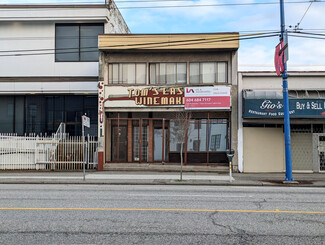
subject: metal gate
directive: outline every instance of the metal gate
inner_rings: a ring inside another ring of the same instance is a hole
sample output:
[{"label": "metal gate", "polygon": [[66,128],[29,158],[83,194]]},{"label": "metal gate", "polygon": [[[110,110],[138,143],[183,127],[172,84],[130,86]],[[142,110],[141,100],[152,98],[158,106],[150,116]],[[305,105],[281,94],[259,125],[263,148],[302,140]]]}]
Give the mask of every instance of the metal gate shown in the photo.
[{"label": "metal gate", "polygon": [[325,171],[325,133],[314,133],[313,136],[314,155],[313,153],[314,170],[315,172],[324,171]]},{"label": "metal gate", "polygon": [[291,134],[291,138],[292,160],[292,167],[294,171],[313,171],[314,166],[313,165],[313,146],[312,133],[310,132],[293,130]]},{"label": "metal gate", "polygon": [[[58,138],[56,134],[51,137],[43,137],[34,135],[30,136],[20,136],[5,134],[0,134],[0,169],[7,169],[18,170],[29,169],[68,170],[81,170],[83,162],[85,160],[87,169],[95,169],[97,166],[97,153],[98,143],[95,137],[91,136],[86,137],[86,141],[84,143],[81,137],[76,137],[65,135],[61,135],[63,136]],[[83,154],[83,144],[85,148],[85,154]]]}]

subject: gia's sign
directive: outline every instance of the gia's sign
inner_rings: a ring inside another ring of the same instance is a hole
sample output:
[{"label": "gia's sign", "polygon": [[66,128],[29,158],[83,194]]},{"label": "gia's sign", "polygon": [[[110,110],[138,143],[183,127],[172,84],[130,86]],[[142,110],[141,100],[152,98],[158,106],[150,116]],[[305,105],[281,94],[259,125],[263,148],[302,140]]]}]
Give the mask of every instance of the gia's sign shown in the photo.
[{"label": "gia's sign", "polygon": [[[244,99],[244,118],[268,118],[273,117],[275,118],[284,116],[283,107],[283,99]],[[289,99],[289,111],[290,117],[320,118],[325,117],[325,99]]]}]

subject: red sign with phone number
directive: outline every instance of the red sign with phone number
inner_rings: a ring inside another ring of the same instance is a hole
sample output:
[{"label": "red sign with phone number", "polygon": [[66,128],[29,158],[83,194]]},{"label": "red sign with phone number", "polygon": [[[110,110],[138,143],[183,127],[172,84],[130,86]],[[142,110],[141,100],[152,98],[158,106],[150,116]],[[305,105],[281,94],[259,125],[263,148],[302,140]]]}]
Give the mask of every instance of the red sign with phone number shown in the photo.
[{"label": "red sign with phone number", "polygon": [[226,109],[230,109],[231,105],[230,87],[223,86],[221,87],[191,87],[185,88],[185,109]]}]

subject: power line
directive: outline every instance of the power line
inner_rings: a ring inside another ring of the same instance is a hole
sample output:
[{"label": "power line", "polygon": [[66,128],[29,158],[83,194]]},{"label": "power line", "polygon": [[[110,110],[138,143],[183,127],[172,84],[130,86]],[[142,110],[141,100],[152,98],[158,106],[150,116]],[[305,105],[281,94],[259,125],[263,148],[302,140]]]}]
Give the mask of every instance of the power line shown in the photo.
[{"label": "power line", "polygon": [[[52,6],[69,5],[78,4],[97,5],[106,5],[105,0],[101,0],[103,1],[81,1],[75,2],[77,1],[55,2],[50,2],[34,3],[27,4],[30,6],[44,6],[48,5]],[[115,0],[114,3],[135,3],[139,2],[144,3],[150,3],[169,2],[193,2],[193,0]],[[4,4],[7,5],[13,6],[18,5],[23,5],[23,3],[20,4],[18,3],[14,4]],[[299,2],[296,0],[291,0],[291,1],[295,2]],[[285,3],[290,3],[290,1],[288,1]],[[301,1],[303,2],[307,1],[305,0],[306,1]],[[309,1],[308,1],[306,2],[311,2]],[[263,0],[259,0],[261,1]]]},{"label": "power line", "polygon": [[290,34],[287,36],[296,37],[305,38],[314,39],[318,39],[325,40],[325,37],[318,37],[310,36],[298,35]]},{"label": "power line", "polygon": [[[166,44],[170,45],[170,44],[190,42],[194,43],[197,42],[201,42],[209,39],[210,40],[222,40],[226,39],[226,40],[230,38],[233,39],[233,35],[224,37],[207,38],[187,39],[183,40],[170,42],[155,42],[147,43],[144,45],[149,45]],[[58,48],[54,49],[39,49],[19,50],[0,50],[0,53],[23,52],[36,52],[58,50],[65,50],[78,49],[79,51],[79,48]],[[268,33],[258,33],[239,35],[239,37],[237,38],[243,37],[254,36],[270,34],[275,34],[279,32],[270,32]],[[80,49],[98,49],[97,45],[96,47],[83,47]],[[124,45],[113,45],[115,46],[110,46],[110,48],[120,47],[124,47]],[[145,44],[139,43],[141,44],[137,44],[129,45],[130,46],[142,46]],[[155,37],[160,38],[160,34]]]},{"label": "power line", "polygon": [[[235,6],[245,6],[266,5],[276,5],[279,3],[277,2],[256,2],[252,3],[231,3],[211,4],[201,4],[181,5],[169,5],[149,6],[128,6],[114,7],[112,8],[119,9],[147,9],[152,8],[150,9],[163,8],[178,8],[199,7],[216,7],[216,6],[220,7]],[[293,1],[289,2],[286,2],[286,4],[297,4],[308,3],[311,1]],[[0,7],[0,11],[26,11],[26,9],[1,9]],[[28,9],[28,11],[46,11],[43,9]],[[324,0],[320,0],[316,2],[325,2]]]},{"label": "power line", "polygon": [[[269,34],[265,35],[263,34],[259,36],[247,36],[236,38],[232,38],[220,40],[215,40],[203,41],[199,40],[199,43],[211,43],[235,41],[244,40],[255,39],[260,38],[264,38],[278,36],[278,34]],[[75,53],[79,53],[79,49],[78,51],[60,52],[47,52],[41,53],[41,52],[46,50],[34,50],[34,52],[40,51],[38,52],[40,53],[10,54],[6,54],[0,55],[0,57],[22,56],[41,55],[45,55],[64,54]],[[162,48],[168,46],[174,42],[165,43],[167,42],[162,42],[158,43],[144,44],[139,44],[129,45],[134,47],[129,48],[129,50],[133,50],[151,48]],[[183,42],[184,40],[180,41],[175,41],[179,43],[173,44],[173,46],[190,45],[196,42],[197,42],[197,40],[189,41],[190,40],[184,41],[188,43],[180,43],[178,42]],[[113,46],[105,46],[105,48],[122,47],[126,47],[123,45],[117,45]],[[85,50],[81,52],[93,52],[95,51],[90,51]],[[55,49],[49,49],[46,51],[55,51]],[[89,47],[85,49],[94,48],[96,47]],[[155,46],[147,46],[149,45],[157,45]],[[67,49],[70,50],[74,48],[72,48]],[[141,46],[140,48],[136,46]],[[3,52],[7,52],[5,51],[0,51]],[[18,51],[16,52],[20,52],[22,51]]]},{"label": "power line", "polygon": [[[160,48],[168,46],[171,44],[174,46],[187,45],[193,44],[198,42],[202,43],[225,42],[230,41],[245,40],[261,38],[273,37],[278,35],[278,32],[267,32],[263,33],[257,33],[241,35],[237,38],[233,38],[233,36],[226,37],[222,37],[206,39],[191,39],[172,42],[156,42],[148,43],[142,44],[144,43],[129,45],[130,49],[138,49],[139,46],[141,49],[150,48]],[[63,54],[85,52],[96,52],[98,49],[98,47],[84,47],[80,48],[73,48],[39,49],[17,50],[0,50],[0,53],[19,53],[17,54],[8,54],[0,55],[1,57],[8,56],[16,56],[35,55],[58,54]],[[302,32],[290,32],[289,36],[316,39],[325,39],[325,34],[318,33]],[[103,48],[113,48],[124,47],[124,45],[115,45],[109,46]],[[49,53],[45,51],[58,51]],[[28,52],[36,52],[34,53],[26,53]],[[159,38],[159,35],[156,36]]]},{"label": "power line", "polygon": [[316,2],[318,0],[310,0],[310,3],[308,7],[303,15],[301,19],[297,24],[294,29],[297,30],[299,29],[299,26],[307,13],[311,6],[313,2]]},{"label": "power line", "polygon": [[[25,40],[35,40],[39,41],[44,40],[53,40],[54,37],[49,36],[47,37],[36,36],[32,37],[0,37],[0,41],[3,40],[10,40],[14,41]],[[325,29],[299,29],[299,32],[293,31],[288,31],[288,33],[303,33],[312,35],[316,35],[321,34],[324,32],[325,32]],[[278,32],[277,30],[273,30],[269,29],[270,30],[235,30],[232,32],[245,33],[274,33]],[[78,39],[81,37],[71,36],[67,36],[63,37],[60,37],[60,39]],[[97,39],[97,37],[91,36],[82,36],[83,39]],[[301,30],[307,30],[305,31],[311,30],[309,31],[314,31],[314,33],[301,32],[303,31]],[[141,37],[132,37],[135,38],[143,38]],[[208,33],[212,33],[214,32],[210,32]],[[157,37],[158,38],[159,38],[158,34]]]},{"label": "power line", "polygon": [[317,33],[303,32],[298,31],[300,32],[290,31],[288,31],[288,33],[301,34],[310,35],[321,36],[325,36],[325,34],[321,33]]},{"label": "power line", "polygon": [[[135,44],[129,45],[130,49],[139,49],[136,47],[141,46],[141,49],[150,48],[159,48],[169,46],[171,43],[173,46],[188,45],[193,44],[198,42],[200,43],[223,42],[240,40],[244,40],[269,37],[277,36],[279,32],[270,32],[268,33],[257,33],[253,34],[241,35],[237,38],[233,38],[232,36],[224,37],[212,38],[212,40],[205,41],[208,39],[191,39],[172,42],[159,42],[145,43]],[[40,49],[18,50],[0,50],[0,53],[6,53],[29,52],[34,52],[55,51],[64,51],[62,52],[56,52],[56,54],[77,53],[80,51],[83,52],[96,52],[98,49],[98,47],[84,47],[80,48],[72,48]],[[315,33],[301,32],[295,33],[297,32],[289,32],[289,35],[295,37],[311,38],[318,39],[325,39],[325,34]],[[115,45],[111,46],[104,47],[107,48],[113,48],[124,47],[124,45]],[[32,54],[14,54],[9,56],[15,56],[30,55]],[[48,53],[36,53],[31,55],[46,54],[50,54]],[[65,50],[69,50],[69,52],[64,52]],[[312,37],[314,36],[322,36],[320,37]],[[2,56],[6,56],[8,55],[0,55]],[[75,50],[77,51],[70,51]]]},{"label": "power line", "polygon": [[[135,6],[129,7],[121,6],[117,8],[119,9],[137,9],[156,8],[178,8],[197,7],[209,7],[220,6],[218,7],[227,6],[245,6],[264,5],[277,5],[280,3],[276,2],[255,2],[253,3],[229,3],[211,4],[207,4],[187,5],[176,5],[170,6],[166,5],[154,6]],[[310,1],[294,1],[290,2],[286,2],[286,4],[296,4],[307,3]],[[324,2],[323,0],[319,0],[318,2]]]},{"label": "power line", "polygon": [[[39,40],[37,41],[46,40],[53,40],[54,37],[53,36],[51,37],[0,37],[0,40],[12,40],[16,41],[23,40]],[[60,40],[65,39],[80,39],[80,37],[78,36],[66,36],[64,37],[60,37]],[[97,36],[82,36],[82,39],[97,39]]]},{"label": "power line", "polygon": [[[200,42],[200,44],[205,43],[223,42],[235,41],[246,40],[253,39],[264,38],[278,36],[278,34],[270,34],[272,35],[268,35],[260,36],[250,37],[236,38],[223,40],[211,41]],[[160,48],[170,46],[167,44],[166,45],[156,46],[152,46],[146,48]],[[190,45],[194,43],[188,43],[184,44],[174,44],[171,46],[173,46]],[[143,47],[140,48],[143,49]],[[136,49],[138,48],[133,48]]]},{"label": "power line", "polygon": [[[38,41],[45,40],[53,40],[54,37],[49,36],[47,37],[36,36],[34,37],[0,37],[0,41],[3,40],[11,40],[15,41],[24,40],[40,40]],[[276,30],[254,30],[236,31],[237,30],[231,32],[246,33],[272,33],[279,32]],[[75,36],[63,36],[65,37],[60,37],[60,39],[78,39],[81,37]],[[97,39],[97,36],[82,36],[83,39]],[[143,38],[141,37],[132,37],[135,38]],[[159,38],[159,35],[157,35],[157,38]],[[210,33],[214,33],[212,32],[207,32]],[[110,34],[108,33],[103,33],[106,34]],[[195,34],[194,32],[193,34]],[[324,30],[325,32],[325,29]]]},{"label": "power line", "polygon": [[298,30],[300,31],[293,31],[294,33],[298,33],[302,31],[302,30],[309,31],[313,31],[314,34],[320,33],[324,33],[325,29],[306,29],[302,28],[300,29]]}]

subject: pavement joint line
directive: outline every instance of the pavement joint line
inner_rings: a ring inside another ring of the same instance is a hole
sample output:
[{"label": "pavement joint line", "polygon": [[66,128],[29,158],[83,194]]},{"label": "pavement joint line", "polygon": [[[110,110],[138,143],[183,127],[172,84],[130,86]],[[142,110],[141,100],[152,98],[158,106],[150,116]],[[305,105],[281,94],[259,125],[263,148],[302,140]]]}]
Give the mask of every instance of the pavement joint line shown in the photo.
[{"label": "pavement joint line", "polygon": [[[152,176],[148,175],[86,175],[86,180],[142,180],[178,180],[180,176],[176,175],[156,175]],[[30,176],[26,175],[14,176],[1,176],[0,174],[0,180],[13,179],[45,179],[43,180],[50,179],[57,180],[61,179],[74,180],[79,180],[84,178],[81,176]],[[229,176],[206,176],[188,175],[184,175],[183,178],[185,180],[202,180],[225,181],[229,180]],[[231,181],[235,181],[234,177]]]},{"label": "pavement joint line", "polygon": [[7,207],[0,207],[0,210],[65,210],[86,211],[152,211],[181,212],[219,212],[240,213],[275,213],[280,214],[278,213],[291,214],[325,214],[325,211],[281,211],[277,209],[273,210],[224,210],[202,209],[162,209],[130,208],[27,208],[11,207],[13,208]]}]

